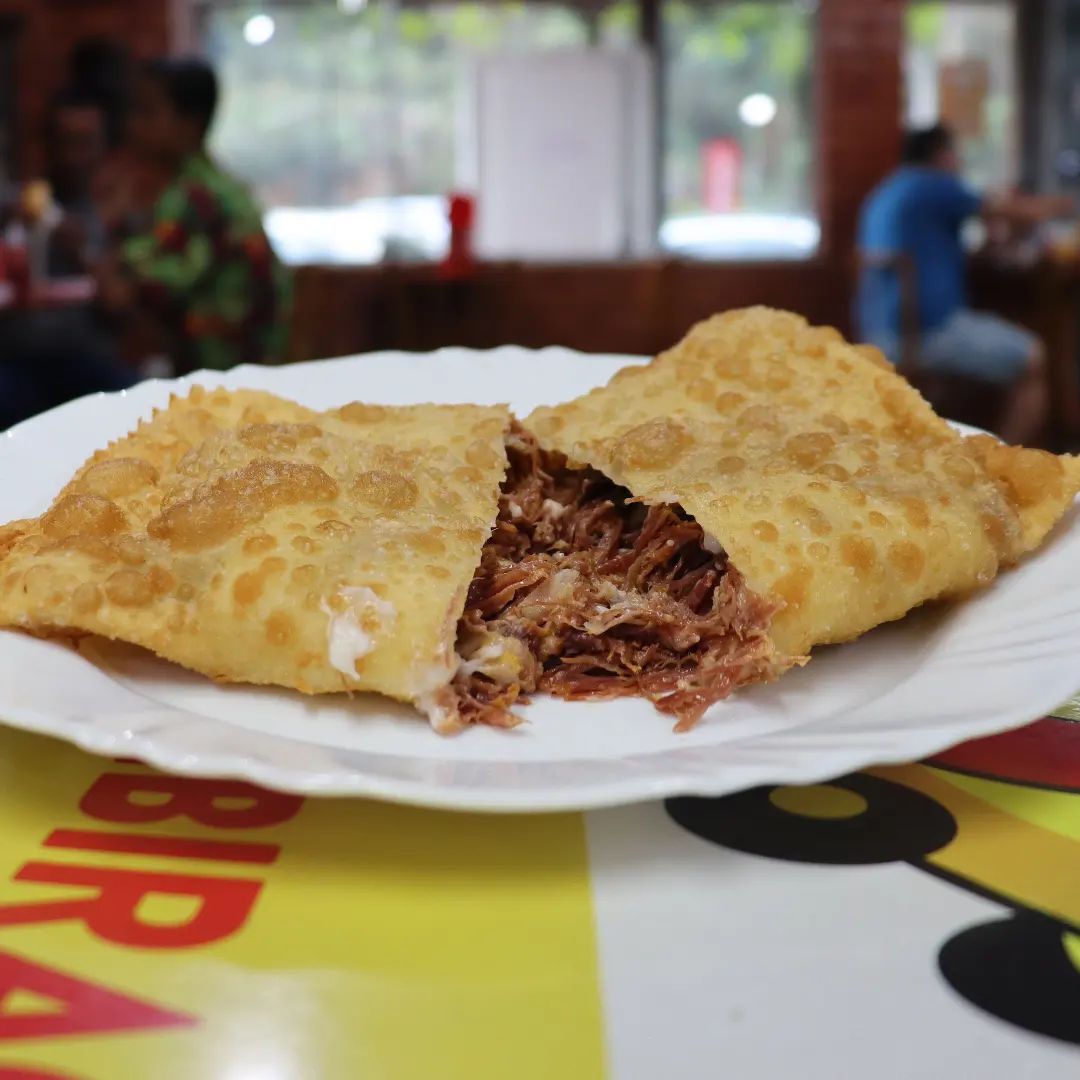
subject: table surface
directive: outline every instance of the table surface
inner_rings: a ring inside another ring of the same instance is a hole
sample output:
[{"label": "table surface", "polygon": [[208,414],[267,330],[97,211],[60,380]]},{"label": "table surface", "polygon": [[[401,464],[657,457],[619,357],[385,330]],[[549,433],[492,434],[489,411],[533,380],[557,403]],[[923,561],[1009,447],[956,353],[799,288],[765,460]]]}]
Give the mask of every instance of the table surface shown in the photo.
[{"label": "table surface", "polygon": [[665,1076],[755,1078],[1062,1078],[1080,1073],[1080,723],[1049,717],[1022,731],[971,743],[929,763],[873,770],[828,785],[578,814],[507,817],[438,813],[363,801],[301,799],[231,781],[166,777],[134,762],[97,759],[63,743],[0,727],[0,1077],[190,1080],[459,1077],[651,1080]]}]

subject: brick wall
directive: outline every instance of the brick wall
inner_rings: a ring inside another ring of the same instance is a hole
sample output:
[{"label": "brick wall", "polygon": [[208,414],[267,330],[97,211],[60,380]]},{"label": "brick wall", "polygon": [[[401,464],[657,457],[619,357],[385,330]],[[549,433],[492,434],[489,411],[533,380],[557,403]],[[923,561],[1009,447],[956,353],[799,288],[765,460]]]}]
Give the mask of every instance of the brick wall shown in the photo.
[{"label": "brick wall", "polygon": [[902,90],[903,0],[820,0],[817,51],[819,187],[823,234],[828,253],[842,254],[851,251],[859,207],[868,192],[895,164],[899,155]]},{"label": "brick wall", "polygon": [[170,28],[174,20],[174,0],[0,0],[0,16],[15,16],[21,26],[17,79],[18,91],[18,138],[21,172],[30,176],[41,168],[41,131],[48,102],[63,82],[67,58],[73,45],[82,37],[104,35],[122,39],[136,56],[148,56],[166,52],[170,44]]}]

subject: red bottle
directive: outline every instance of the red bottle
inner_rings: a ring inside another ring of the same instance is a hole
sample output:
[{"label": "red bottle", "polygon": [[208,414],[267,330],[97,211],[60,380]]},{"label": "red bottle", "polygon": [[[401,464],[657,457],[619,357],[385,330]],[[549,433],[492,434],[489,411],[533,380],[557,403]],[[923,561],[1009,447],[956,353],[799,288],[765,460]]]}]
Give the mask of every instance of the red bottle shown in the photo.
[{"label": "red bottle", "polygon": [[26,247],[12,244],[4,247],[4,276],[13,289],[14,304],[19,307],[25,306],[30,302],[31,286],[30,264]]},{"label": "red bottle", "polygon": [[455,194],[448,197],[448,215],[450,227],[450,238],[449,249],[439,268],[440,277],[452,280],[466,278],[475,273],[476,265],[472,250],[472,233],[475,217],[475,200],[471,195]]}]

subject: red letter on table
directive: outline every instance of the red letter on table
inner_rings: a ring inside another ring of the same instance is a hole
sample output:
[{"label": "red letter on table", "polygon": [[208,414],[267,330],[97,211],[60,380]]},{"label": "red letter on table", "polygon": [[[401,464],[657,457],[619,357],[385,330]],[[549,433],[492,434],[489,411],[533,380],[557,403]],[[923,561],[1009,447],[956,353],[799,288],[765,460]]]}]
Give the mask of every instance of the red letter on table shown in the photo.
[{"label": "red letter on table", "polygon": [[[98,890],[93,897],[0,905],[0,926],[79,920],[99,938],[121,945],[162,949],[198,946],[226,938],[242,927],[252,910],[262,885],[261,881],[228,877],[211,877],[159,872],[30,862],[15,875],[15,881],[76,886]],[[201,903],[195,915],[184,923],[163,925],[140,921],[138,917],[139,904],[154,893],[198,898]]]},{"label": "red letter on table", "polygon": [[232,862],[267,864],[273,863],[280,852],[279,846],[241,841],[227,841],[208,839],[71,829],[56,829],[43,841],[45,847],[160,856],[180,859],[185,858]]},{"label": "red letter on table", "polygon": [[[0,952],[0,1043],[7,1040],[142,1029],[187,1026],[197,1023],[196,1018],[181,1013],[163,1009],[109,989],[34,963],[7,952]],[[21,990],[61,1003],[66,1007],[62,1011],[24,1012],[7,1013],[5,1008],[11,995]]]},{"label": "red letter on table", "polygon": [[[272,826],[289,820],[297,814],[303,803],[302,797],[264,790],[246,782],[169,776],[105,773],[97,780],[82,799],[80,806],[84,813],[103,821],[129,823],[161,822],[178,816],[185,816],[198,823],[216,828],[241,829]],[[137,792],[169,795],[166,801],[149,806],[132,801],[131,796]],[[244,800],[247,805],[237,808],[215,806],[215,799]]]}]

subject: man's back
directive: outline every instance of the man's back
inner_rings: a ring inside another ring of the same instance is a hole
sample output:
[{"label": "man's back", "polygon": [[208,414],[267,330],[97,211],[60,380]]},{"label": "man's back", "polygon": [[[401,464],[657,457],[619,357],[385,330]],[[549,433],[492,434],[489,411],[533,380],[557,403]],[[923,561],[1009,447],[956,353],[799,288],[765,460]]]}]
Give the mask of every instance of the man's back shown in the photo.
[{"label": "man's back", "polygon": [[[981,199],[949,172],[935,167],[904,166],[883,181],[867,200],[860,216],[858,246],[866,264],[875,256],[905,256],[914,270],[917,291],[919,330],[925,333],[940,326],[965,303],[964,256],[959,233],[964,220],[980,210]],[[865,265],[859,283],[857,315],[861,337],[874,342],[894,342],[900,334],[901,283],[894,267]]]},{"label": "man's back", "polygon": [[246,188],[201,154],[191,156],[155,205],[152,231],[129,239],[124,246],[125,261],[141,287],[144,304],[156,308],[173,340],[172,347],[183,368],[202,367],[224,369],[243,362],[259,363],[281,359],[288,305],[288,281],[265,236],[258,207]]}]

